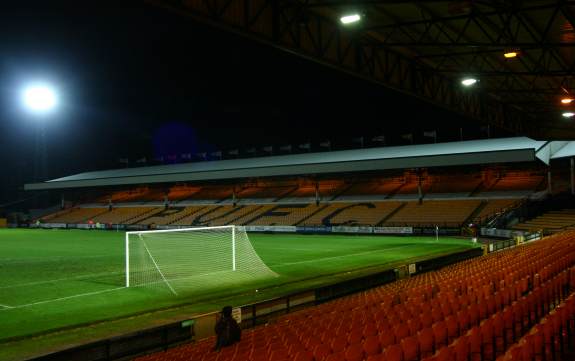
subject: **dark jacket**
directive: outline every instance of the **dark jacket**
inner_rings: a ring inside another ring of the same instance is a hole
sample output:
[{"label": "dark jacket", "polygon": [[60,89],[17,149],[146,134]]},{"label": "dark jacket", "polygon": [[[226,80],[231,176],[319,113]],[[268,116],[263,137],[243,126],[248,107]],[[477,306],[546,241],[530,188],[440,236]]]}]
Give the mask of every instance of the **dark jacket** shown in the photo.
[{"label": "dark jacket", "polygon": [[241,330],[239,326],[233,317],[229,316],[221,316],[217,322],[215,326],[215,330],[217,337],[216,344],[216,348],[219,349],[219,348],[231,345],[234,343],[239,341],[241,337]]}]

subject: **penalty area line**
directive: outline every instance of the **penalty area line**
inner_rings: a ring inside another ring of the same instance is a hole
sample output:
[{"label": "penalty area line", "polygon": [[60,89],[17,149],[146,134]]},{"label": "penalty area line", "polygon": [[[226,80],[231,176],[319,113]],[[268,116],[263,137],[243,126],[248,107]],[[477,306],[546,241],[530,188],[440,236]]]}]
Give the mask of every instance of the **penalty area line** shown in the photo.
[{"label": "penalty area line", "polygon": [[10,309],[18,309],[33,306],[54,302],[56,302],[70,299],[99,294],[110,292],[122,289],[125,289],[125,287],[119,287],[115,288],[109,289],[104,290],[86,293],[80,294],[64,297],[36,302],[22,305],[12,306],[6,306],[10,308],[0,309],[0,312]]}]

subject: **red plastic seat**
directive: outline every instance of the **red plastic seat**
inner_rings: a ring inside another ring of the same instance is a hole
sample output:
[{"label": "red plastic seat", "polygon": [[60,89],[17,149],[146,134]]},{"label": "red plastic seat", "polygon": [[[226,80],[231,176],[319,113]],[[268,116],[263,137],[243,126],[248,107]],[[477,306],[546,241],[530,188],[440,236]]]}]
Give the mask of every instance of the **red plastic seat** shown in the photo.
[{"label": "red plastic seat", "polygon": [[454,360],[454,356],[451,348],[449,347],[444,347],[440,350],[439,350],[436,356],[437,361],[452,361]]},{"label": "red plastic seat", "polygon": [[466,334],[455,340],[452,345],[452,349],[455,357],[454,358],[455,361],[468,361],[470,358],[470,353],[469,338]]},{"label": "red plastic seat", "polygon": [[379,338],[380,344],[382,349],[383,349],[390,345],[395,344],[395,342],[396,342],[394,333],[389,330],[387,331],[389,332],[380,333]]},{"label": "red plastic seat", "polygon": [[418,337],[420,353],[421,358],[429,357],[433,355],[435,351],[434,337],[432,328],[425,328],[419,332]]},{"label": "red plastic seat", "polygon": [[450,343],[459,336],[459,323],[456,317],[452,315],[452,316],[447,317],[445,321],[447,329],[448,343],[449,344]]},{"label": "red plastic seat", "polygon": [[307,351],[299,351],[296,355],[294,359],[294,361],[313,361],[313,354]]},{"label": "red plastic seat", "polygon": [[437,350],[442,347],[447,345],[447,328],[444,321],[440,321],[440,322],[435,323],[432,327],[434,335],[435,347],[436,351]]},{"label": "red plastic seat", "polygon": [[329,354],[325,360],[326,361],[346,361],[344,352],[337,352],[335,353]]},{"label": "red plastic seat", "polygon": [[493,325],[493,331],[494,341],[496,356],[499,356],[503,354],[506,348],[505,340],[504,335],[505,331],[505,327],[503,318],[502,313],[497,313],[491,317]]},{"label": "red plastic seat", "polygon": [[492,319],[486,319],[481,323],[480,327],[482,343],[482,354],[483,360],[495,360],[495,340]]},{"label": "red plastic seat", "polygon": [[346,361],[362,361],[364,357],[364,352],[363,348],[361,344],[352,344],[346,349],[345,353],[345,357]]},{"label": "red plastic seat", "polygon": [[363,338],[363,334],[361,329],[354,329],[349,332],[349,335],[347,339],[347,344],[354,344],[359,343],[361,342]]},{"label": "red plastic seat", "polygon": [[379,338],[376,336],[371,336],[364,340],[363,345],[363,349],[366,355],[375,355],[381,353],[381,348]]},{"label": "red plastic seat", "polygon": [[395,335],[396,342],[398,342],[402,339],[409,336],[410,332],[409,328],[406,324],[402,323],[400,323],[394,327],[393,331]]},{"label": "red plastic seat", "polygon": [[419,360],[419,345],[417,339],[413,335],[402,340],[400,344],[403,352],[403,357],[404,361],[415,361]]},{"label": "red plastic seat", "polygon": [[403,353],[402,348],[398,345],[396,344],[386,347],[383,353],[383,359],[387,361],[403,361]]},{"label": "red plastic seat", "polygon": [[334,339],[330,344],[332,352],[334,353],[342,351],[347,347],[347,340],[345,336],[341,336]]},{"label": "red plastic seat", "polygon": [[384,358],[383,354],[377,354],[375,355],[369,355],[366,360],[367,361],[387,361]]},{"label": "red plastic seat", "polygon": [[314,354],[314,359],[317,361],[322,361],[326,359],[329,354],[331,354],[331,350],[330,347],[325,344],[320,344],[315,347],[313,354]]},{"label": "red plastic seat", "polygon": [[468,338],[470,357],[470,361],[482,361],[482,339],[480,330],[478,326],[471,329],[467,334]]}]

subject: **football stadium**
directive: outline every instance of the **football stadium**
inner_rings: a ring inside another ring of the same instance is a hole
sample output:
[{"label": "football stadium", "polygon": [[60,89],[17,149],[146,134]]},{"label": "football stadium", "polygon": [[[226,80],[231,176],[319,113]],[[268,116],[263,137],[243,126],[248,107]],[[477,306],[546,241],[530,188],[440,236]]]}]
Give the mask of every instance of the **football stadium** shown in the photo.
[{"label": "football stadium", "polygon": [[[79,131],[73,134],[77,161],[50,154],[63,135],[47,131],[49,124],[39,126],[31,161],[7,159],[26,147],[15,135],[7,136],[1,152],[7,175],[0,186],[0,360],[277,361],[511,361],[575,361],[575,126],[573,122],[575,50],[575,4],[571,1],[476,2],[472,1],[407,2],[403,1],[154,1],[145,2],[145,16],[161,12],[163,26],[171,21],[219,31],[201,41],[215,43],[226,37],[241,37],[233,46],[257,59],[262,53],[253,46],[279,49],[283,65],[295,58],[335,71],[334,84],[349,76],[407,99],[418,99],[429,116],[424,120],[405,115],[393,126],[356,132],[353,119],[321,123],[321,132],[300,135],[299,123],[272,122],[259,132],[255,122],[230,129],[214,121],[201,141],[227,145],[231,148],[187,148],[176,156],[173,151],[124,160],[124,150],[151,141],[144,130],[119,123],[105,130],[105,140],[95,145]],[[43,85],[25,89],[23,104],[40,119],[55,118],[61,103],[53,89]],[[241,339],[226,343],[218,326],[227,317],[241,329]],[[121,157],[118,164],[91,162],[98,153]],[[168,132],[169,146],[180,142],[181,128]],[[458,122],[477,122],[474,131]],[[131,109],[148,109],[141,99]],[[169,111],[159,99],[156,108]],[[291,105],[282,103],[287,115]]]}]

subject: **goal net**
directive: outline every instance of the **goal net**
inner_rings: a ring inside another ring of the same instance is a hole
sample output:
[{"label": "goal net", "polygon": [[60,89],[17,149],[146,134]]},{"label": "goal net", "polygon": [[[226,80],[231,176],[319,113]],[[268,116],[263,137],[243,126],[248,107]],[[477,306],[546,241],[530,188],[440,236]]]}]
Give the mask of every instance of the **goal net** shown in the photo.
[{"label": "goal net", "polygon": [[167,287],[175,296],[180,292],[213,289],[240,285],[273,277],[278,277],[276,273],[269,269],[256,253],[243,227],[228,226],[208,227],[153,231],[127,232],[125,241],[126,253],[126,287],[149,286]]}]

